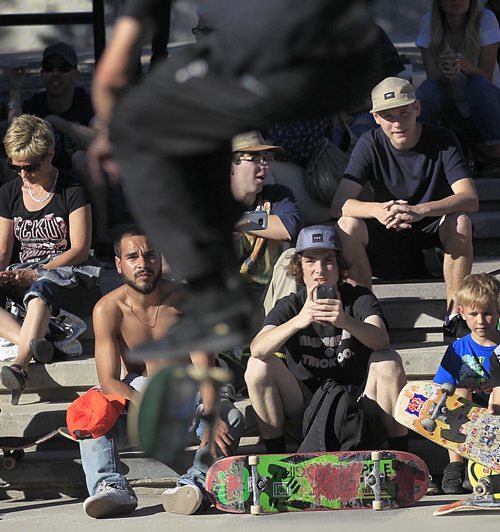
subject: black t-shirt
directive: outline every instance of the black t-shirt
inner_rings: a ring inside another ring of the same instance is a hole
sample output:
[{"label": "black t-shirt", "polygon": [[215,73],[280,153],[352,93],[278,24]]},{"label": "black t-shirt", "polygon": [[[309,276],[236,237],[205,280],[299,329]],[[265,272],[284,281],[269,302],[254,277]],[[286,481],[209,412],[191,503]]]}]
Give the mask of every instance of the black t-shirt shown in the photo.
[{"label": "black t-shirt", "polygon": [[451,187],[458,180],[470,177],[470,173],[455,135],[449,130],[423,123],[421,134],[417,143],[412,149],[398,150],[391,143],[380,127],[364,133],[355,146],[344,174],[345,178],[362,185],[369,181],[374,192],[374,201],[384,202],[394,199],[406,200],[412,205],[443,199],[453,194]]},{"label": "black t-shirt", "polygon": [[89,203],[84,188],[79,184],[73,182],[71,178],[60,171],[52,199],[40,210],[31,212],[27,210],[24,204],[22,192],[22,182],[20,178],[9,181],[0,188],[0,217],[14,221],[14,248],[12,262],[37,262],[53,256],[59,255],[70,248],[69,219],[70,213]]},{"label": "black t-shirt", "polygon": [[[313,324],[290,337],[285,343],[284,347],[288,355],[287,364],[294,375],[300,380],[307,380],[313,377],[317,382],[311,387],[318,386],[320,382],[328,378],[332,378],[340,384],[350,384],[359,385],[364,382],[367,374],[368,360],[373,350],[367,347],[345,330],[330,326],[324,326],[317,324]],[[345,314],[363,323],[367,317],[375,315],[383,317],[377,298],[369,289],[359,286],[354,287],[346,282],[339,286],[340,297],[342,301]],[[303,307],[307,296],[306,288],[297,293],[287,296],[279,300],[266,317],[264,325],[273,325],[278,326],[288,321],[297,315]]]},{"label": "black t-shirt", "polygon": [[500,348],[498,348],[490,355],[490,373],[491,383],[492,387],[500,386]]},{"label": "black t-shirt", "polygon": [[[37,93],[29,99],[24,101],[22,105],[23,113],[32,114],[41,118],[45,118],[48,114],[56,114],[62,118],[71,122],[86,126],[89,126],[90,122],[94,115],[94,111],[90,96],[86,91],[78,87],[75,91],[72,105],[64,113],[53,113],[48,109],[46,99],[46,92]],[[77,149],[76,144],[68,137],[54,127],[55,148],[54,165],[61,169],[69,169],[71,166],[71,156]]]}]

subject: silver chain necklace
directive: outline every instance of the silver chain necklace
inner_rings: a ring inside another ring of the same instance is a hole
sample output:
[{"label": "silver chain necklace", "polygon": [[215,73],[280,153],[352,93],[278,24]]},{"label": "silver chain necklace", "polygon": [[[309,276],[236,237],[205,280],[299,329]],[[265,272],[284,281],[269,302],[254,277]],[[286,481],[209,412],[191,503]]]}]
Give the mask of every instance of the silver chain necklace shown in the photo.
[{"label": "silver chain necklace", "polygon": [[31,184],[28,181],[28,192],[30,197],[34,202],[39,203],[43,203],[47,201],[51,196],[54,193],[58,177],[58,172],[56,169],[56,173],[55,177],[54,182],[51,189],[45,197],[40,199],[35,197],[32,192]]}]

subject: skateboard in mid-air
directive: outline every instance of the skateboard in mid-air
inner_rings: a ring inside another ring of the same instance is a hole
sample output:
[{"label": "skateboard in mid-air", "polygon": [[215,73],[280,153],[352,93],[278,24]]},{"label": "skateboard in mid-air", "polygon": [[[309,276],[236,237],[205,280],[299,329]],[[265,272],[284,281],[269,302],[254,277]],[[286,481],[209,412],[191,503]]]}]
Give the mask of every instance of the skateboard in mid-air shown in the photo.
[{"label": "skateboard in mid-air", "polygon": [[341,452],[250,455],[223,458],[214,463],[207,472],[205,488],[217,509],[233,513],[266,513],[325,510],[370,509],[377,510],[410,506],[425,495],[428,484],[428,471],[424,462],[418,457],[410,453],[394,451],[347,451]]},{"label": "skateboard in mid-air", "polygon": [[[218,400],[218,391],[221,384],[230,381],[230,373],[225,369],[216,367],[200,368],[188,364],[188,366],[168,366],[156,372],[143,392],[137,395],[136,401],[131,401],[129,408],[128,423],[129,440],[132,444],[140,447],[148,454],[164,463],[174,463],[179,455],[183,453],[190,436],[189,428],[192,424],[196,408],[200,384],[204,383],[214,387],[214,397]],[[207,422],[207,430],[213,430],[212,416],[204,415]],[[217,400],[213,408],[217,410]]]},{"label": "skateboard in mid-air", "polygon": [[500,471],[500,416],[490,415],[487,410],[455,394],[455,387],[450,384],[440,384],[419,381],[408,383],[401,391],[395,406],[395,419],[401,424],[442,446],[460,455],[495,471]]},{"label": "skateboard in mid-air", "polygon": [[0,449],[2,450],[3,456],[0,462],[3,469],[11,470],[15,468],[18,461],[22,459],[25,454],[25,450],[32,447],[36,447],[45,443],[57,436],[63,436],[69,439],[72,439],[67,430],[66,427],[60,427],[44,435],[38,436],[8,436],[0,437]]}]

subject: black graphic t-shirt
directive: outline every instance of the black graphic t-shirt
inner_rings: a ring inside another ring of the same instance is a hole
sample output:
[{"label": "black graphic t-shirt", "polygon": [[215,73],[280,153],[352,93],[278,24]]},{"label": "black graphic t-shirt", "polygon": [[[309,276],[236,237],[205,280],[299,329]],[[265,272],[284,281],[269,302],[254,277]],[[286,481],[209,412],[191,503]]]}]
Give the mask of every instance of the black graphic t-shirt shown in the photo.
[{"label": "black graphic t-shirt", "polygon": [[72,179],[60,171],[53,197],[42,209],[32,212],[26,209],[23,201],[22,188],[22,182],[20,178],[8,182],[0,188],[0,217],[14,220],[14,248],[12,262],[35,262],[59,255],[69,249],[71,245],[69,231],[69,217],[70,213],[89,203],[84,189],[80,184],[74,183]]},{"label": "black graphic t-shirt", "polygon": [[[333,326],[313,324],[289,338],[285,343],[284,347],[288,355],[287,364],[294,375],[300,380],[317,379],[317,385],[329,377],[341,384],[361,385],[366,378],[368,362],[372,349],[364,345],[347,331]],[[339,290],[345,314],[361,322],[370,316],[376,315],[384,318],[377,299],[369,289],[359,286],[354,287],[347,283],[339,284]],[[279,326],[297,315],[303,307],[308,293],[303,289],[296,294],[291,294],[279,300],[266,317],[264,325],[272,325]]]}]

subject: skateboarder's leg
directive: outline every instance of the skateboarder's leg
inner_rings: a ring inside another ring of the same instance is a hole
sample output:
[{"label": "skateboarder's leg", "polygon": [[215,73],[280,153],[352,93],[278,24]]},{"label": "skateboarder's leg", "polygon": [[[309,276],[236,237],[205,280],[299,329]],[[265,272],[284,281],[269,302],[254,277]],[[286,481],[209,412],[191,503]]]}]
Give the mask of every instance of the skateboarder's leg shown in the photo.
[{"label": "skateboarder's leg", "polygon": [[393,417],[394,407],[400,391],[407,382],[400,355],[395,351],[391,349],[386,351],[373,352],[369,361],[369,366],[367,382],[364,390],[365,404],[370,414],[379,418],[385,429],[389,440],[392,440],[407,436],[407,429],[398,423]]},{"label": "skateboarder's leg", "polygon": [[[256,414],[261,434],[265,442],[271,440],[283,438],[285,419],[293,419],[302,415],[305,407],[303,394],[297,380],[284,363],[276,356],[272,355],[265,360],[261,360],[253,357],[249,359],[245,377],[251,402]],[[276,450],[269,449],[270,453]]]},{"label": "skateboarder's leg", "polygon": [[[167,489],[162,495],[162,501],[166,511],[188,515],[206,510],[210,507],[211,503],[205,493],[205,478],[208,469],[213,460],[211,453],[210,445],[205,445],[196,451],[192,465],[185,474],[180,477],[177,488]],[[233,442],[233,448],[238,449],[240,439],[245,429],[245,420],[243,414],[237,409],[232,401],[225,399],[221,401],[219,415],[222,422],[226,424]],[[202,418],[196,430],[197,438],[202,441],[207,425]],[[222,458],[224,454],[219,447],[216,447],[217,458]]]}]

